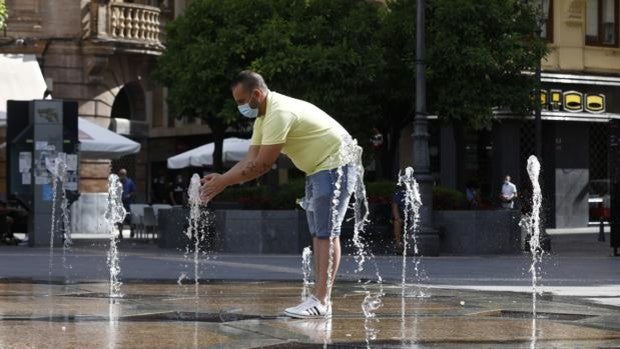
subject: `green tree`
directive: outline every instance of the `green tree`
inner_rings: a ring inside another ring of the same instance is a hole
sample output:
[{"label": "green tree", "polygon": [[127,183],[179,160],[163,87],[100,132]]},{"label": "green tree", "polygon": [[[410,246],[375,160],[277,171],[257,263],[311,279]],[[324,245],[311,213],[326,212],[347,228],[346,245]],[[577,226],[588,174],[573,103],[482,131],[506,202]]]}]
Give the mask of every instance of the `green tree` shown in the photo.
[{"label": "green tree", "polygon": [[[493,119],[493,107],[503,107],[525,116],[533,107],[532,93],[536,88],[536,83],[532,75],[522,73],[533,70],[546,52],[545,43],[536,36],[536,12],[533,7],[520,0],[427,0],[426,16],[427,24],[426,40],[427,50],[427,84],[428,112],[437,115],[442,122],[460,122],[466,127],[477,129],[486,125]],[[388,137],[389,142],[383,151],[384,167],[389,168],[393,164],[400,140],[401,130],[412,122],[414,117],[415,89],[415,0],[392,0],[387,2],[389,10],[381,29],[384,46],[383,60],[384,64],[378,91],[385,91],[375,96],[383,115],[379,127]]]},{"label": "green tree", "polygon": [[[368,149],[368,137],[375,126],[386,136],[381,157],[385,178],[392,174],[402,129],[413,121],[415,61],[415,0],[387,0],[384,5],[365,0],[195,0],[184,15],[168,25],[168,49],[159,61],[156,78],[170,88],[169,102],[177,114],[204,117],[213,130],[216,141],[215,159],[221,159],[221,142],[226,128],[240,121],[227,84],[239,70],[250,67],[262,73],[272,89],[313,102],[338,120]],[[535,36],[535,10],[518,0],[432,0],[427,4],[427,58],[429,112],[436,113],[445,122],[460,121],[471,127],[482,127],[492,119],[492,109],[497,106],[509,108],[517,112],[527,112],[532,106],[531,93],[535,88],[534,79],[522,71],[532,71],[544,53],[544,43]]]},{"label": "green tree", "polygon": [[447,121],[459,120],[470,126],[477,128],[486,124],[492,119],[492,111],[494,107],[506,108],[523,115],[531,111],[533,107],[532,93],[536,87],[534,76],[523,72],[532,72],[546,53],[546,43],[536,36],[537,16],[535,8],[521,0],[434,0],[429,10],[429,70],[431,110]]},{"label": "green tree", "polygon": [[272,22],[261,31],[260,41],[263,45],[265,54],[254,61],[252,67],[263,74],[273,87],[293,96],[307,100],[317,105],[339,121],[351,133],[360,140],[367,139],[373,124],[380,118],[380,110],[371,98],[375,92],[378,74],[381,70],[383,49],[378,41],[377,30],[382,24],[384,8],[366,0],[297,0],[289,3],[282,9],[283,16]]},{"label": "green tree", "polygon": [[0,29],[2,29],[5,27],[7,18],[8,18],[8,11],[6,7],[5,0],[0,0]]},{"label": "green tree", "polygon": [[265,54],[259,49],[257,31],[276,15],[276,2],[268,0],[254,0],[250,1],[234,0],[227,1],[211,0],[198,0],[192,2],[184,14],[167,25],[167,51],[159,58],[155,78],[169,88],[168,102],[176,116],[200,117],[206,120],[213,132],[215,142],[214,159],[214,167],[219,170],[222,166],[222,143],[226,129],[230,126],[238,125],[241,121],[230,93],[229,84],[232,78],[242,69],[250,67],[254,59]]},{"label": "green tree", "polygon": [[239,122],[240,118],[231,97],[228,82],[240,69],[251,68],[263,74],[272,89],[313,102],[336,118],[356,136],[368,134],[370,121],[381,117],[370,97],[381,61],[381,48],[374,42],[376,29],[381,23],[380,7],[365,0],[226,0],[199,0],[193,2],[184,15],[171,22],[167,27],[168,37],[166,53],[159,59],[155,78],[169,88],[169,103],[178,115],[203,116],[212,129],[216,140],[214,159],[220,159],[220,144],[226,128]]}]

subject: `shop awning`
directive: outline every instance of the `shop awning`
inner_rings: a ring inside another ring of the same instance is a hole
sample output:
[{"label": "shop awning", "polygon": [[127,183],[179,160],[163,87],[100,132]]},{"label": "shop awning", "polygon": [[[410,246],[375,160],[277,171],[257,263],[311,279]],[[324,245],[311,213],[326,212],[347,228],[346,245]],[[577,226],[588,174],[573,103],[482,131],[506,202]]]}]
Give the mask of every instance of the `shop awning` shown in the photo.
[{"label": "shop awning", "polygon": [[0,125],[6,125],[6,116],[7,100],[25,100],[42,99],[47,88],[46,83],[34,54],[0,54]]},{"label": "shop awning", "polygon": [[[208,166],[213,164],[213,156],[215,145],[214,143],[208,143],[208,144],[198,147],[167,159],[167,167],[170,169],[179,169],[192,166],[197,167]],[[242,160],[246,155],[250,145],[250,140],[237,138],[226,138],[223,143],[223,147],[222,162],[237,162]]]},{"label": "shop awning", "polygon": [[79,117],[78,124],[79,133],[78,137],[81,144],[80,149],[80,154],[81,158],[93,158],[116,159],[126,155],[134,154],[139,152],[141,147],[140,144],[87,120],[85,118]]}]

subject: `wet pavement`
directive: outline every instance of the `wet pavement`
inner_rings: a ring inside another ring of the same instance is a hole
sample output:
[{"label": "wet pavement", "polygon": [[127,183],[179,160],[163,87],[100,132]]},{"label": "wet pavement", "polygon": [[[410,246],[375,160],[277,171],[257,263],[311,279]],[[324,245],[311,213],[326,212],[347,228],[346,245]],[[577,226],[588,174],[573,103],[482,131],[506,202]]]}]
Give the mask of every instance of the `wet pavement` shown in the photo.
[{"label": "wet pavement", "polygon": [[[22,283],[0,284],[0,348],[321,348],[385,347],[390,348],[427,347],[470,348],[563,348],[620,347],[620,307],[602,304],[583,296],[542,294],[537,305],[538,317],[534,325],[531,315],[531,295],[525,292],[515,292],[467,289],[449,289],[409,285],[403,290],[400,285],[350,282],[339,282],[333,294],[334,314],[331,319],[295,320],[282,315],[282,310],[300,301],[303,289],[301,282],[210,282],[195,288],[195,284],[129,283],[122,286],[123,299],[107,298],[108,285],[104,283],[83,283],[71,285],[57,285]],[[365,296],[383,294],[382,305],[370,319],[365,317],[361,306]]]},{"label": "wet pavement", "polygon": [[[578,246],[573,241],[562,250],[557,242],[555,252],[543,258],[541,287],[542,295],[538,296],[536,321],[532,319],[530,260],[529,255],[479,256],[446,256],[422,258],[419,285],[400,286],[402,257],[393,255],[377,256],[366,263],[364,271],[356,273],[357,265],[352,257],[344,256],[333,296],[334,314],[331,319],[297,320],[283,316],[282,309],[297,304],[309,290],[302,287],[301,255],[250,255],[202,254],[198,263],[200,284],[196,289],[193,279],[193,260],[183,251],[158,249],[155,245],[125,241],[119,246],[123,298],[110,299],[105,242],[78,245],[64,254],[56,249],[51,276],[49,276],[49,248],[0,247],[0,348],[366,348],[620,348],[620,258],[610,256],[608,249],[590,234]],[[362,307],[365,298],[380,296],[382,304],[372,317],[365,317]],[[413,282],[413,261],[409,258],[408,282]],[[383,278],[384,284],[375,283],[377,269]]]}]

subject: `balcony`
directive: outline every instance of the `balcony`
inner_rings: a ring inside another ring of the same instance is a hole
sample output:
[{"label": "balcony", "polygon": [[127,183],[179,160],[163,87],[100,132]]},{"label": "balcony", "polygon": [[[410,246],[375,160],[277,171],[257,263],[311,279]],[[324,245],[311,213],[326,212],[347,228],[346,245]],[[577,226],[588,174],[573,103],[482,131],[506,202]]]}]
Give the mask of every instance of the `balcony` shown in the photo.
[{"label": "balcony", "polygon": [[90,24],[86,36],[94,43],[111,46],[118,50],[125,52],[158,55],[165,49],[160,40],[161,25],[160,20],[161,10],[156,7],[138,4],[118,2],[104,2],[93,0],[90,4]]}]

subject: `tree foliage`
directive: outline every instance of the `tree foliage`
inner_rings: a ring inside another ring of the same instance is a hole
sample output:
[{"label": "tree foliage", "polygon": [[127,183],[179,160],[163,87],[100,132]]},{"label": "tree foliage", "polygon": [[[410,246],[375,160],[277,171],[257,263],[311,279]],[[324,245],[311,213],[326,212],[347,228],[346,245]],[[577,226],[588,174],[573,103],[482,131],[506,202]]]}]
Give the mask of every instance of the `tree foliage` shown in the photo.
[{"label": "tree foliage", "polygon": [[206,120],[213,131],[216,142],[214,158],[216,167],[221,167],[221,146],[226,128],[241,121],[230,93],[229,85],[232,78],[242,69],[249,67],[256,58],[264,55],[258,43],[257,31],[266,26],[275,15],[278,5],[275,1],[265,0],[239,1],[198,0],[192,2],[185,13],[167,25],[167,51],[160,57],[154,77],[169,88],[168,102],[177,116],[201,117]]},{"label": "tree foliage", "polygon": [[366,137],[369,125],[374,123],[380,116],[379,107],[369,98],[376,87],[377,77],[381,70],[383,50],[375,33],[382,23],[382,8],[368,1],[350,0],[298,0],[285,7],[282,18],[272,21],[268,27],[260,33],[260,42],[264,44],[264,55],[256,58],[251,67],[262,73],[273,88],[293,96],[307,100],[319,106],[342,123],[356,137]]},{"label": "tree foliage", "polygon": [[533,71],[545,52],[545,42],[536,36],[536,9],[525,2],[516,0],[434,0],[429,10],[429,93],[431,110],[445,120],[462,120],[465,124],[475,127],[485,125],[492,117],[492,108],[497,107],[509,109],[524,116],[533,107],[531,96],[536,84],[533,75],[523,74],[524,71]]},{"label": "tree foliage", "polygon": [[[221,140],[226,125],[236,124],[240,119],[229,91],[229,82],[239,70],[251,68],[263,74],[271,89],[313,102],[341,122],[365,146],[372,127],[380,129],[386,141],[382,154],[386,175],[390,174],[402,129],[413,121],[415,62],[415,0],[386,0],[383,4],[365,0],[194,0],[184,15],[168,24],[167,50],[159,61],[156,78],[170,88],[169,103],[178,114],[204,117]],[[428,111],[447,121],[459,121],[472,127],[481,127],[491,120],[493,107],[505,107],[520,113],[527,112],[532,106],[531,92],[536,88],[533,78],[522,71],[532,71],[545,52],[545,45],[536,35],[535,10],[519,0],[427,0],[427,57]]]},{"label": "tree foliage", "polygon": [[0,0],[0,29],[2,29],[5,27],[6,21],[8,17],[8,11],[6,7],[5,0]]}]

